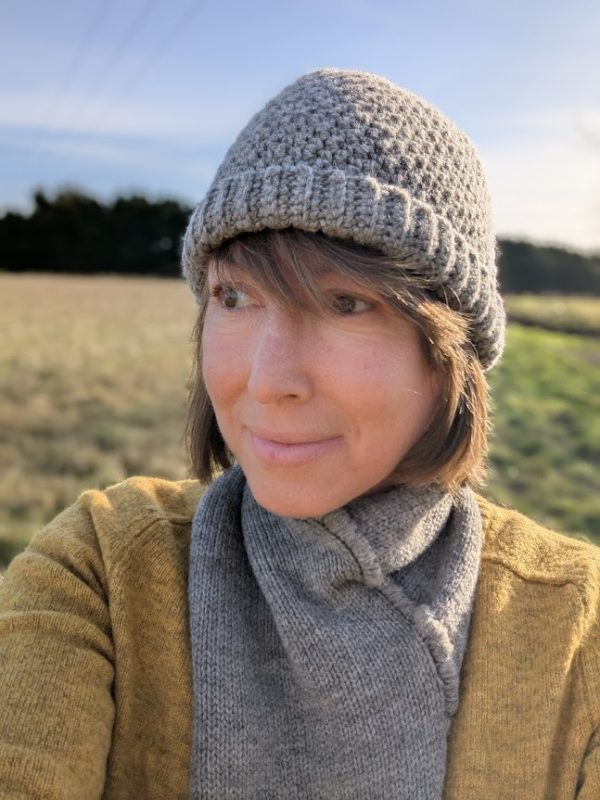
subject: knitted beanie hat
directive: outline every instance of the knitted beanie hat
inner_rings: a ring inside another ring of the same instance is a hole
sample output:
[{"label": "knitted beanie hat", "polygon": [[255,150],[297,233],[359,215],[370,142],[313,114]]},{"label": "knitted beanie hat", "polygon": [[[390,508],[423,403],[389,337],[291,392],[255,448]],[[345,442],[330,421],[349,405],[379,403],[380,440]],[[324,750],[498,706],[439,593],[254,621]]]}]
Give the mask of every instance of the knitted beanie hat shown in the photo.
[{"label": "knitted beanie hat", "polygon": [[346,239],[375,248],[390,256],[411,255],[410,268],[424,278],[442,301],[470,317],[471,340],[485,369],[491,367],[501,355],[504,342],[505,315],[497,284],[495,239],[490,199],[482,166],[471,141],[435,107],[384,78],[364,72],[322,68],[301,77],[266,104],[248,123],[226,154],[205,197],[192,214],[183,242],[182,270],[198,301],[211,252],[226,240],[244,232],[291,227]]}]

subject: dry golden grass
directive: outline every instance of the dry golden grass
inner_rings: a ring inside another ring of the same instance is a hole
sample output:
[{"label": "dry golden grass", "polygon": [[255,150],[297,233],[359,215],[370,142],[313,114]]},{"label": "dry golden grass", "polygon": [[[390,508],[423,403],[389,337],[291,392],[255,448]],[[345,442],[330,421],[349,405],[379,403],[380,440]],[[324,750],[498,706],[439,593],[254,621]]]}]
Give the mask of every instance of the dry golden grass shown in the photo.
[{"label": "dry golden grass", "polygon": [[2,298],[0,378],[0,539],[26,541],[35,529],[75,499],[84,488],[103,487],[133,474],[149,474],[169,478],[185,477],[187,464],[181,442],[191,351],[190,336],[195,314],[194,300],[183,281],[140,278],[43,276],[29,275],[0,275],[0,294]]}]

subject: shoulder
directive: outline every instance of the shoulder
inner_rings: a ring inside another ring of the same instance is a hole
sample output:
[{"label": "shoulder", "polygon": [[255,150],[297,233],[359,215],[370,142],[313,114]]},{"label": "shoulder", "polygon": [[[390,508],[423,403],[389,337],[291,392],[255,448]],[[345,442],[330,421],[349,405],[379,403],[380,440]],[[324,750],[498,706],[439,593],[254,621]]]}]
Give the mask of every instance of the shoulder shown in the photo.
[{"label": "shoulder", "polygon": [[477,495],[483,522],[484,538],[482,557],[480,594],[485,597],[485,612],[513,628],[531,628],[536,641],[544,641],[550,649],[559,641],[581,672],[596,719],[600,718],[600,548],[586,540],[568,537],[545,527],[514,510],[501,507]]},{"label": "shoulder", "polygon": [[33,538],[22,556],[39,556],[60,561],[74,571],[80,571],[85,564],[96,575],[122,569],[143,559],[160,560],[170,554],[183,563],[187,557],[192,518],[204,488],[195,480],[172,481],[152,477],[138,476],[130,478],[101,490],[95,489],[86,490],[69,506],[42,528]]},{"label": "shoulder", "polygon": [[169,539],[180,540],[181,546],[187,546],[191,524],[198,502],[204,490],[197,480],[169,480],[146,476],[135,476],[101,490],[88,490],[81,494],[70,510],[72,514],[84,516],[89,519],[101,545],[114,560],[123,554],[129,553],[135,544],[147,541],[148,537],[157,531],[165,545]]},{"label": "shoulder", "polygon": [[580,594],[582,601],[591,610],[597,608],[600,597],[600,548],[585,539],[569,537],[545,527],[517,511],[492,503],[477,494],[476,498],[482,516],[484,533],[483,561],[496,564],[528,581],[560,585],[567,583],[572,584]]},{"label": "shoulder", "polygon": [[190,524],[203,489],[197,480],[189,479],[176,481],[146,476],[135,476],[110,486],[103,490],[87,490],[80,495],[76,504],[94,517],[108,522],[126,522],[134,527],[159,521],[183,525]]}]

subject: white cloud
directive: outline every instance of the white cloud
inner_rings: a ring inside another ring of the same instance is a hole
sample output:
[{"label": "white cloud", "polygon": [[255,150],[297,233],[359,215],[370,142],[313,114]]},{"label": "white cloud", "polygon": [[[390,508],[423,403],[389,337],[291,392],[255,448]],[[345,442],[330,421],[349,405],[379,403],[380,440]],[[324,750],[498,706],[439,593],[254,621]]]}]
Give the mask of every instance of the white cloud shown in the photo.
[{"label": "white cloud", "polygon": [[208,112],[200,103],[172,106],[165,103],[149,105],[124,101],[112,105],[104,99],[94,102],[85,97],[68,101],[54,109],[48,109],[48,95],[29,92],[14,92],[5,89],[0,91],[0,125],[18,127],[34,127],[40,132],[87,133],[100,133],[104,135],[187,136],[214,140],[223,137],[229,138],[243,126],[249,117],[242,105],[211,104]]},{"label": "white cloud", "polygon": [[529,238],[542,242],[568,245],[576,248],[600,250],[600,153],[562,140],[527,142],[489,148],[483,154],[493,199],[497,228],[500,235]]},{"label": "white cloud", "polygon": [[497,228],[501,236],[520,237],[582,249],[600,251],[600,107],[589,105],[585,106],[532,109],[513,113],[509,116],[495,118],[487,132],[494,128],[493,140],[480,148],[490,182]]}]

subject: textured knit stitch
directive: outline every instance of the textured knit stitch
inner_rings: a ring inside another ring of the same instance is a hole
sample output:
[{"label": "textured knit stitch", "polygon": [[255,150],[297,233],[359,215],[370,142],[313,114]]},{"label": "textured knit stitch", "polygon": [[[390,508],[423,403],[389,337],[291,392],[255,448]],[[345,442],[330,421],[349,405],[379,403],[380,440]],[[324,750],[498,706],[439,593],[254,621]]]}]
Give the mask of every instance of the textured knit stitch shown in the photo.
[{"label": "textured knit stitch", "polygon": [[[188,800],[193,711],[190,641],[187,612],[188,564],[192,520],[202,490],[197,481],[173,481],[137,477],[101,491],[88,491],[45,527],[10,565],[0,588],[0,795],[3,800],[38,798],[52,800]],[[467,649],[461,673],[460,704],[451,726],[444,800],[597,800],[600,796],[600,563],[599,548],[552,533],[518,513],[477,498],[484,525],[484,546]]]},{"label": "textured knit stitch", "polygon": [[459,675],[465,647],[481,552],[481,519],[472,491],[466,488],[456,500],[438,488],[416,489],[404,486],[356,501],[316,519],[289,519],[272,514],[256,503],[239,467],[234,466],[214,482],[199,505],[192,529],[189,587],[195,719],[191,769],[191,795],[194,800],[256,800],[267,797],[295,800],[441,800],[446,765],[448,729],[458,705]]},{"label": "textured knit stitch", "polygon": [[192,215],[184,240],[182,270],[199,301],[209,254],[224,241],[243,232],[294,227],[307,231],[318,231],[379,249],[390,256],[411,254],[411,268],[426,278],[441,300],[470,316],[473,343],[484,366],[490,368],[500,356],[504,341],[505,315],[497,285],[496,250],[490,198],[481,162],[470,140],[433,105],[384,78],[364,72],[324,69],[307,74],[283,90],[250,120],[228,151],[206,195]]}]

